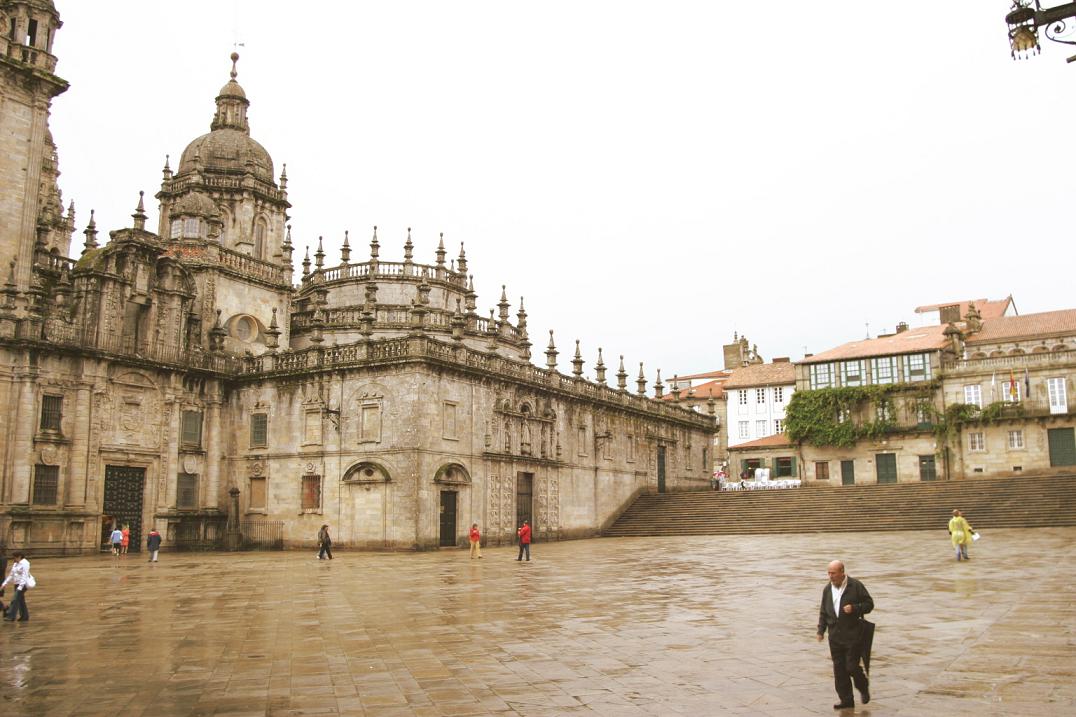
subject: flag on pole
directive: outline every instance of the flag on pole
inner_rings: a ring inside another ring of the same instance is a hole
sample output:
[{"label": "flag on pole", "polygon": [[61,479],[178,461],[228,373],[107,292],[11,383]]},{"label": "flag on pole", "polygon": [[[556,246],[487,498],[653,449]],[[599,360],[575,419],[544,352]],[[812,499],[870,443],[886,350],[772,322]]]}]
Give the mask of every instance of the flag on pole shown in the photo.
[{"label": "flag on pole", "polygon": [[996,371],[992,373],[991,386],[991,402],[997,401],[996,384]]},{"label": "flag on pole", "polygon": [[1018,386],[1015,381],[1014,369],[1010,368],[1009,397],[1012,402],[1016,402],[1018,399]]},{"label": "flag on pole", "polygon": [[1030,383],[1028,370],[1026,367],[1025,370],[1024,384],[1025,392],[1025,398],[1029,399],[1031,394],[1030,387]]}]

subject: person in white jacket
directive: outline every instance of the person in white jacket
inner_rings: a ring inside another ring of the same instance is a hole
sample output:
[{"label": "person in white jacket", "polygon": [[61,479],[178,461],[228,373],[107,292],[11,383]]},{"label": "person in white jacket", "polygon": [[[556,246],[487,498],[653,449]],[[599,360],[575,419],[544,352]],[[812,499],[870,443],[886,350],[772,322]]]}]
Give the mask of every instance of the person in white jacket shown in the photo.
[{"label": "person in white jacket", "polygon": [[29,613],[26,603],[26,591],[31,580],[30,573],[30,564],[24,553],[16,551],[13,555],[14,561],[9,574],[0,584],[0,588],[4,588],[10,583],[15,586],[15,593],[4,617],[5,622],[15,621],[18,614],[18,621],[29,621]]}]

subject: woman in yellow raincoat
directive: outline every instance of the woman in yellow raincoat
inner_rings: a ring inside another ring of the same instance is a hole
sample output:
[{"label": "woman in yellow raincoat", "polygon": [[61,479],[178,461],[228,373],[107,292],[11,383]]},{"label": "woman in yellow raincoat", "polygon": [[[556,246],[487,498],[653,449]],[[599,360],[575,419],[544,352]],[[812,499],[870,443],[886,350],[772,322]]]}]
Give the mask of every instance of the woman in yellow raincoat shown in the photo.
[{"label": "woman in yellow raincoat", "polygon": [[949,520],[948,529],[951,536],[951,541],[956,553],[956,557],[957,561],[969,559],[967,552],[967,545],[971,543],[973,539],[973,529],[967,521],[962,515],[960,510],[953,510],[953,517]]}]

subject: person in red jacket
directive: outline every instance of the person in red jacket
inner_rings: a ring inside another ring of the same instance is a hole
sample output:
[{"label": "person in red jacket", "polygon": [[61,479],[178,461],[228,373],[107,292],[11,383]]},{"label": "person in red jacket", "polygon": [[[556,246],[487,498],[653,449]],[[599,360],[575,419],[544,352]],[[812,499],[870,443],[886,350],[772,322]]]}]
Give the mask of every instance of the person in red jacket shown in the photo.
[{"label": "person in red jacket", "polygon": [[524,553],[526,556],[526,560],[530,561],[531,528],[528,521],[524,521],[517,533],[519,537],[519,543],[520,547],[519,554],[517,561],[523,560]]},{"label": "person in red jacket", "polygon": [[477,523],[473,523],[470,529],[469,535],[470,547],[470,558],[472,559],[476,558],[481,559],[482,557],[480,547],[480,532]]}]

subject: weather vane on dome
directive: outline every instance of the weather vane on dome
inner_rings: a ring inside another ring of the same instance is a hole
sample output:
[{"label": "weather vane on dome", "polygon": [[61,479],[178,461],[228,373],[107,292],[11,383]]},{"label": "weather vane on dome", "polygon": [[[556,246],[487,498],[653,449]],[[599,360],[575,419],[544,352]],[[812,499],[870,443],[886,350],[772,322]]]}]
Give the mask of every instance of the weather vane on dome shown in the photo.
[{"label": "weather vane on dome", "polygon": [[[230,74],[231,79],[235,80],[237,76],[237,62],[239,58],[239,54],[236,52],[234,50],[230,57],[232,61],[233,65]],[[242,46],[242,43],[236,43],[236,46]]]}]

